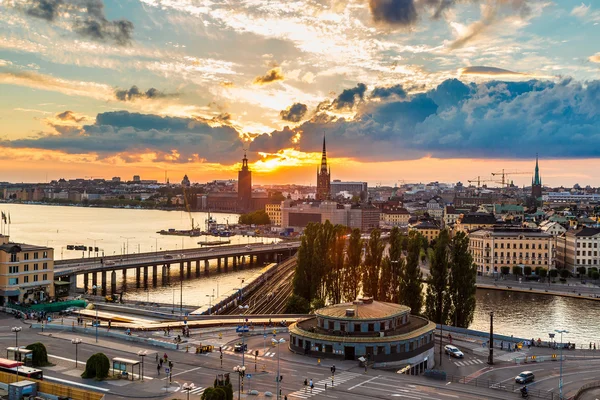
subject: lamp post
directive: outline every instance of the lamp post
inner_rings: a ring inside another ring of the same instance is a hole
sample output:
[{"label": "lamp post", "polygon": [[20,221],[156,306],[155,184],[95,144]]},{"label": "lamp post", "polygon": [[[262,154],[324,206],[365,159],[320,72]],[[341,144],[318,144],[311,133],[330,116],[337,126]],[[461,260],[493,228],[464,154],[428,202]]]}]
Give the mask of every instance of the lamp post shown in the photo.
[{"label": "lamp post", "polygon": [[248,310],[249,306],[247,305],[243,306],[241,305],[239,306],[240,312],[240,316],[242,319],[242,328],[241,332],[242,340],[242,366],[246,365],[245,364],[245,332],[244,332],[246,325],[245,321],[243,319],[243,315],[244,311]]},{"label": "lamp post", "polygon": [[157,237],[153,237],[151,236],[148,238],[155,239],[155,255],[157,254],[158,248],[158,239]]},{"label": "lamp post", "polygon": [[277,385],[277,390],[276,399],[279,400],[280,396],[280,376],[281,378],[280,371],[280,350],[279,346],[281,343],[285,343],[285,339],[284,338],[280,338],[279,340],[273,338],[271,343],[277,344],[277,353],[278,357],[277,362],[277,375],[276,379]]},{"label": "lamp post", "polygon": [[[180,281],[180,316],[183,316],[182,297],[183,299],[183,276],[182,274]],[[182,252],[180,255],[180,261],[182,267],[183,265],[183,259],[184,255]]]},{"label": "lamp post", "polygon": [[233,368],[233,371],[238,373],[238,400],[241,398],[241,392],[243,389],[243,379],[245,375],[245,373],[246,367],[242,365],[243,366],[237,366]]},{"label": "lamp post", "polygon": [[440,316],[440,343],[439,350],[440,368],[442,365],[443,356],[442,358],[443,335],[444,314],[443,305],[443,300],[445,296],[446,292],[447,291],[442,291],[440,298],[439,304]]},{"label": "lamp post", "polygon": [[141,357],[142,363],[142,368],[141,377],[142,383],[144,380],[144,358],[147,354],[147,350],[139,350],[137,354],[137,355]]},{"label": "lamp post", "polygon": [[18,350],[18,334],[22,329],[22,327],[13,327],[12,326],[11,331],[15,333],[15,346]]},{"label": "lamp post", "polygon": [[559,388],[559,399],[561,400],[563,399],[562,390],[563,386],[563,382],[562,373],[563,375],[562,368],[563,359],[562,361],[563,356],[562,355],[563,347],[563,342],[562,337],[563,333],[570,333],[566,330],[560,330],[556,329],[555,332],[560,334],[561,335],[560,342],[560,367]]},{"label": "lamp post", "polygon": [[[209,298],[209,315],[211,315],[212,303],[212,298],[214,297],[214,293],[213,295],[208,295],[208,294],[205,296]],[[213,290],[214,292],[214,289]]]},{"label": "lamp post", "polygon": [[493,365],[494,361],[493,360],[493,346],[494,342],[493,335],[493,320],[494,312],[490,310],[489,316],[490,314],[490,337],[489,350],[488,363],[489,365]]},{"label": "lamp post", "polygon": [[78,345],[83,342],[82,341],[80,338],[75,338],[71,340],[71,343],[75,345],[76,349],[76,359],[75,357],[76,365],[76,370],[78,366]]},{"label": "lamp post", "polygon": [[[96,247],[96,243],[97,241],[101,241],[104,239],[97,239],[87,238],[87,240],[89,240],[93,241],[94,245],[94,251]],[[96,256],[96,257],[98,256],[98,252],[96,251],[95,250]]]},{"label": "lamp post", "polygon": [[126,239],[126,255],[128,255],[128,243],[129,239],[135,239],[135,237],[128,237],[120,236],[120,238]]},{"label": "lamp post", "polygon": [[187,400],[189,400],[190,396],[190,391],[192,391],[195,387],[194,383],[184,383],[182,387],[183,390],[186,391],[187,395]]}]

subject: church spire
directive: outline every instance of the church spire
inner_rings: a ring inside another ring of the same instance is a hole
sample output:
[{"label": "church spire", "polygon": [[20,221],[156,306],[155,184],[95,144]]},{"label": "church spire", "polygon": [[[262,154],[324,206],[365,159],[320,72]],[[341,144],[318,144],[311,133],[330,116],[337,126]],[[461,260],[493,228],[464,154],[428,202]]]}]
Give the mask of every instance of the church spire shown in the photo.
[{"label": "church spire", "polygon": [[538,156],[536,153],[536,162],[534,179],[533,185],[541,185],[541,180],[539,172]]},{"label": "church spire", "polygon": [[326,172],[327,172],[327,161],[326,148],[326,144],[325,133],[323,136],[323,147],[322,154],[321,167],[321,171]]}]

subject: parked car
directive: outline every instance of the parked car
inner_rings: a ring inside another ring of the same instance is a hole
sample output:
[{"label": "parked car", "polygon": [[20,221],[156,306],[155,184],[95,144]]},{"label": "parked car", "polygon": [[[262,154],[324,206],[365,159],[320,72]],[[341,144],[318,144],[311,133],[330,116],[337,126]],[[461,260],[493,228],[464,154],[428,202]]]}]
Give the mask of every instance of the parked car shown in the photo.
[{"label": "parked car", "polygon": [[515,381],[517,383],[524,384],[535,381],[534,380],[534,376],[533,372],[529,371],[525,371],[516,376]]},{"label": "parked car", "polygon": [[247,351],[247,344],[237,343],[236,345],[235,343],[234,350],[236,352],[243,352]]},{"label": "parked car", "polygon": [[164,257],[164,259],[172,259],[173,257],[172,255],[166,254],[162,257]]},{"label": "parked car", "polygon": [[462,358],[465,356],[464,355],[456,346],[450,345],[446,345],[445,348],[445,353],[451,356],[458,358]]}]

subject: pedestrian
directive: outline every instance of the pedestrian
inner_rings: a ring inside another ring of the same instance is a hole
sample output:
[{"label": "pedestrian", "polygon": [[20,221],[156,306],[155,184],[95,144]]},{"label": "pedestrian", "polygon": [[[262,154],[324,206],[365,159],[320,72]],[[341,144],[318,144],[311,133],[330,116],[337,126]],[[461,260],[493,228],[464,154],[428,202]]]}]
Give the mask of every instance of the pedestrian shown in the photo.
[{"label": "pedestrian", "polygon": [[161,368],[163,364],[163,360],[162,357],[159,361],[159,364]]},{"label": "pedestrian", "polygon": [[307,379],[305,377],[304,383],[304,387],[306,393],[307,387]]},{"label": "pedestrian", "polygon": [[501,341],[501,349],[502,351],[504,346],[503,345],[503,341]]},{"label": "pedestrian", "polygon": [[590,342],[589,346],[589,350],[593,349],[592,348],[592,343]]},{"label": "pedestrian", "polygon": [[314,386],[313,380],[311,378],[310,382],[310,386],[311,392],[312,393]]},{"label": "pedestrian", "polygon": [[596,345],[594,342],[593,349],[596,350]]},{"label": "pedestrian", "polygon": [[155,353],[155,359],[158,364],[158,362],[159,358],[158,353]]},{"label": "pedestrian", "polygon": [[162,364],[162,362],[159,364],[157,364],[157,375],[160,376],[160,372]]}]

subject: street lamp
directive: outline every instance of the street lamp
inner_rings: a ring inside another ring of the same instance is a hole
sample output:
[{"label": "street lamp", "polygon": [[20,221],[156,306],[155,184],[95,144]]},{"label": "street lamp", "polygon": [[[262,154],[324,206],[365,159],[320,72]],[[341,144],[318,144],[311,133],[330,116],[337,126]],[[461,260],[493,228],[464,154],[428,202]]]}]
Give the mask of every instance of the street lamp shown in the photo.
[{"label": "street lamp", "polygon": [[183,390],[187,392],[187,400],[189,400],[190,396],[190,391],[192,391],[195,387],[194,383],[184,383],[182,387]]},{"label": "street lamp", "polygon": [[137,355],[141,357],[142,363],[142,368],[141,377],[142,383],[144,380],[144,358],[147,354],[147,350],[139,350],[137,353]]},{"label": "street lamp", "polygon": [[562,362],[563,357],[562,352],[564,347],[562,337],[563,333],[569,333],[568,331],[563,329],[564,330],[555,330],[555,332],[560,334],[561,335],[560,342],[560,367],[559,388],[559,399],[563,400],[562,391],[563,386],[563,382],[562,373],[563,375],[562,368]]},{"label": "street lamp", "polygon": [[[214,297],[214,293],[213,295],[208,295],[208,294],[205,296],[209,298],[209,315],[211,315],[212,303],[212,298]],[[214,289],[213,290],[214,292]]]},{"label": "street lamp", "polygon": [[238,400],[240,400],[241,396],[241,392],[243,389],[243,384],[240,382],[243,382],[243,378],[245,374],[246,367],[242,365],[243,366],[234,366],[233,371],[238,373]]},{"label": "street lamp", "polygon": [[[96,311],[96,318],[94,324],[96,328],[96,343],[98,343],[98,308],[96,303],[94,306],[94,307]],[[95,293],[98,287],[97,285],[93,285],[92,287],[94,291]]]},{"label": "street lamp", "polygon": [[[87,238],[87,240],[90,240],[94,242],[94,251],[96,247],[96,243],[97,241],[101,241],[104,239],[97,239]],[[96,256],[96,257],[98,256],[98,252],[96,251],[95,250]],[[89,253],[88,254],[89,256]]]},{"label": "street lamp", "polygon": [[280,396],[280,379],[281,375],[280,374],[280,352],[279,345],[286,342],[284,338],[280,338],[279,340],[272,338],[272,342],[273,344],[277,344],[277,353],[278,357],[277,362],[277,375],[276,379],[277,385],[277,392],[276,399],[279,400]]},{"label": "street lamp", "polygon": [[82,341],[80,338],[75,338],[71,340],[71,343],[75,345],[76,349],[76,370],[78,366],[78,345],[83,342]]},{"label": "street lamp", "polygon": [[128,255],[128,243],[129,239],[135,239],[135,237],[128,237],[120,236],[120,238],[122,238],[126,239],[126,255]]},{"label": "street lamp", "polygon": [[241,332],[242,340],[242,366],[244,366],[245,362],[245,331],[244,333],[246,326],[245,322],[243,319],[243,315],[244,311],[247,311],[249,307],[248,305],[242,306],[244,305],[240,305],[239,307],[240,311],[240,318],[242,318],[242,328]]},{"label": "street lamp", "polygon": [[158,239],[157,237],[153,237],[151,236],[148,238],[155,239],[155,254],[157,254],[158,248]]},{"label": "street lamp", "polygon": [[18,334],[22,329],[22,327],[12,327],[11,331],[15,333],[15,346],[18,350]]},{"label": "street lamp", "polygon": [[447,291],[442,291],[440,298],[439,304],[440,308],[439,307],[440,313],[440,345],[439,350],[440,368],[442,365],[443,356],[442,358],[443,335],[443,331],[444,317],[443,302],[446,292]]}]

